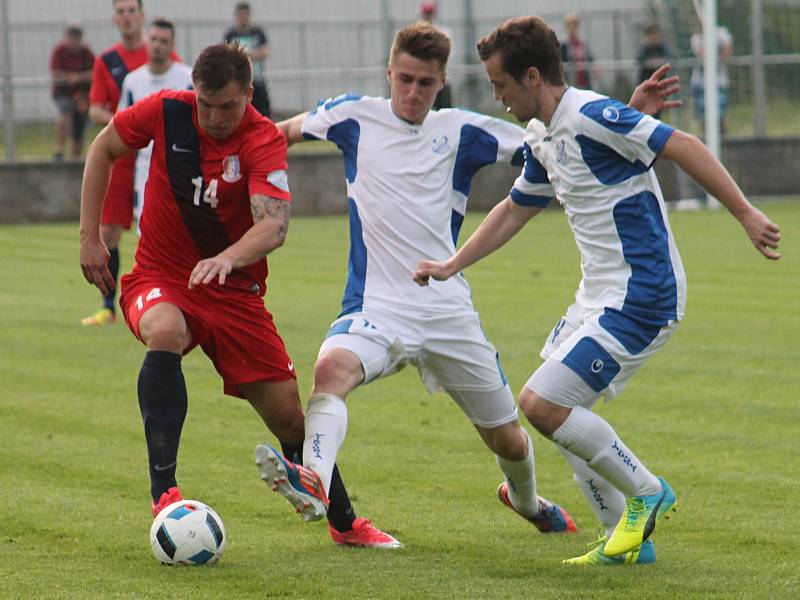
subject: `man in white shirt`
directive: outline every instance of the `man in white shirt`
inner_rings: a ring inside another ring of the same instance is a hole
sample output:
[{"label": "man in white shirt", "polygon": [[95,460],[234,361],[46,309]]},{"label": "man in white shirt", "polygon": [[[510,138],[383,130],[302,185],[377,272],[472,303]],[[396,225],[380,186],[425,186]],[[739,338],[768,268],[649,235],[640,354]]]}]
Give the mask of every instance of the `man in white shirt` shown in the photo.
[{"label": "man in white shirt", "polygon": [[431,110],[436,95],[444,83],[451,40],[439,29],[423,22],[400,29],[393,42],[387,74],[391,90],[391,99],[344,95],[323,102],[315,109],[278,124],[291,144],[308,138],[333,140],[344,154],[350,217],[351,244],[347,280],[340,317],[333,322],[319,353],[311,399],[307,407],[303,465],[294,465],[268,446],[258,446],[257,457],[263,479],[275,487],[309,520],[323,517],[331,471],[347,427],[346,395],[360,385],[394,373],[409,363],[417,367],[422,381],[430,392],[442,387],[456,402],[494,453],[504,478],[497,492],[501,501],[545,533],[576,531],[575,525],[563,509],[536,494],[532,441],[518,420],[515,402],[499,364],[498,353],[482,332],[466,280],[462,276],[421,289],[411,279],[420,257],[440,261],[452,255],[464,215],[472,177],[481,167],[500,161],[521,166],[523,129],[509,122],[459,109]]},{"label": "man in white shirt", "polygon": [[[192,89],[191,67],[181,62],[173,60],[175,44],[175,34],[173,22],[163,19],[156,19],[149,26],[147,33],[147,50],[148,62],[128,74],[123,81],[117,112],[134,104],[144,98],[163,89],[185,90]],[[145,201],[144,192],[149,170],[152,142],[146,147],[138,151],[136,156],[134,186],[135,193],[134,216],[137,222],[137,231]]]},{"label": "man in white shirt", "polygon": [[521,17],[506,22],[479,43],[478,48],[496,95],[520,121],[529,121],[525,136],[525,165],[509,196],[495,207],[457,254],[445,261],[422,261],[414,277],[421,284],[450,278],[509,240],[554,197],[563,205],[581,255],[582,280],[575,299],[547,339],[541,356],[546,360],[532,375],[520,395],[520,405],[531,424],[557,444],[575,471],[575,480],[606,529],[606,541],[584,555],[565,562],[580,564],[622,564],[655,562],[655,552],[649,537],[658,522],[675,508],[675,494],[664,479],[654,476],[602,418],[590,410],[600,395],[610,401],[653,353],[668,340],[683,317],[686,293],[685,275],[669,226],[661,191],[651,167],[658,156],[673,160],[733,213],[759,251],[770,259],[778,259],[779,228],[748,202],[722,165],[699,140],[603,95],[565,86],[557,37],[539,17]]}]

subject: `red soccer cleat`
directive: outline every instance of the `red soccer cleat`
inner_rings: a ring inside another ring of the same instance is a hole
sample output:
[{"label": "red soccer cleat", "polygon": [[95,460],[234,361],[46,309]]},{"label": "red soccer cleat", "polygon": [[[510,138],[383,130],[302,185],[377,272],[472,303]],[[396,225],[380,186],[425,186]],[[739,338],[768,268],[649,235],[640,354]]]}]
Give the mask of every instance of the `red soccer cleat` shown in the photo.
[{"label": "red soccer cleat", "polygon": [[542,533],[573,533],[577,532],[577,527],[566,511],[558,505],[538,495],[539,509],[539,514],[533,517],[529,517],[521,513],[513,506],[508,495],[508,487],[507,482],[502,482],[497,489],[498,496],[501,502],[531,523]]},{"label": "red soccer cleat", "polygon": [[403,544],[390,535],[376,528],[369,519],[358,517],[353,523],[353,528],[351,531],[339,532],[329,524],[328,527],[330,535],[334,542],[340,545],[347,546],[362,547],[387,548],[403,548]]},{"label": "red soccer cleat", "polygon": [[152,505],[152,512],[154,518],[165,508],[171,504],[184,500],[178,487],[171,487],[166,492],[162,493],[158,502]]}]

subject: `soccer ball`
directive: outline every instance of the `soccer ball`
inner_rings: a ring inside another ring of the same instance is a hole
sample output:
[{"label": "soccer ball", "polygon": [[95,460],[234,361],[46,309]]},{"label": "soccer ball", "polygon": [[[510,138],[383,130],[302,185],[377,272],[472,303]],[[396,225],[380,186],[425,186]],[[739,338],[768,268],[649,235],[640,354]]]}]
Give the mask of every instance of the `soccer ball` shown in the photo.
[{"label": "soccer ball", "polygon": [[219,515],[211,508],[203,503],[192,500],[181,500],[162,509],[153,522],[150,532],[151,548],[156,559],[163,563],[173,565],[197,565],[214,563],[219,559],[225,548],[227,541],[224,525]]}]

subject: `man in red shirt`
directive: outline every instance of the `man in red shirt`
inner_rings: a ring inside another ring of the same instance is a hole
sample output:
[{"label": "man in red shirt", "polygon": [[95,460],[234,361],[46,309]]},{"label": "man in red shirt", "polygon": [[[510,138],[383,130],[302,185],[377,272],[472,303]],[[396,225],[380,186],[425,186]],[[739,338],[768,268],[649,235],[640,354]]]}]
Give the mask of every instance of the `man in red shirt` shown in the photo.
[{"label": "man in red shirt", "polygon": [[[267,272],[266,255],[283,244],[288,226],[291,197],[287,182],[287,141],[274,125],[249,105],[252,95],[252,70],[245,50],[222,44],[206,48],[195,62],[192,77],[196,92],[164,90],[118,113],[90,146],[84,174],[81,210],[81,265],[85,278],[106,294],[114,282],[107,265],[109,253],[99,234],[103,199],[112,162],[153,141],[151,164],[145,193],[147,198],[140,224],[141,235],[132,272],[122,278],[121,306],[129,328],[148,348],[138,379],[139,402],[147,441],[154,515],[163,507],[181,498],[175,477],[179,438],[188,405],[180,358],[199,344],[223,378],[225,393],[247,399],[279,441],[286,456],[302,456],[304,421],[293,364],[263,302]],[[331,487],[329,519],[333,538],[346,545],[380,546],[398,542],[354,514],[339,474]]]},{"label": "man in red shirt", "polygon": [[[127,73],[147,63],[147,55],[142,32],[144,14],[141,0],[112,0],[112,21],[120,33],[120,41],[106,50],[95,60],[90,93],[89,115],[93,122],[104,126],[112,119],[120,98],[121,85]],[[118,247],[122,231],[131,229],[133,213],[135,154],[115,163],[105,199],[101,223],[101,236],[111,254],[109,268],[115,284],[104,294],[102,308],[80,321],[84,325],[105,325],[116,321],[115,305],[116,285],[120,262]]]},{"label": "man in red shirt", "polygon": [[63,39],[52,50],[50,60],[50,69],[53,79],[53,98],[58,110],[56,126],[56,138],[57,146],[54,158],[58,160],[63,159],[67,133],[70,133],[72,157],[79,157],[82,151],[84,132],[89,108],[88,95],[91,84],[93,65],[95,58],[88,46],[82,43],[83,31],[77,24],[69,24],[65,29]]}]

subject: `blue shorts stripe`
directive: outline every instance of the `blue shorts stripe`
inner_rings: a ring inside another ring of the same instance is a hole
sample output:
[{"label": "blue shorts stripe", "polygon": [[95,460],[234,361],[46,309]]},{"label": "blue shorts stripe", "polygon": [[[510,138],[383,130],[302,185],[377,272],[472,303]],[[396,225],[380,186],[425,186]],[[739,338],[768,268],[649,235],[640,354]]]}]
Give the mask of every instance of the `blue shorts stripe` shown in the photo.
[{"label": "blue shorts stripe", "polygon": [[619,372],[621,368],[619,364],[597,341],[590,337],[585,337],[578,341],[569,353],[560,361],[572,370],[584,380],[595,392],[599,393],[607,387]]}]

